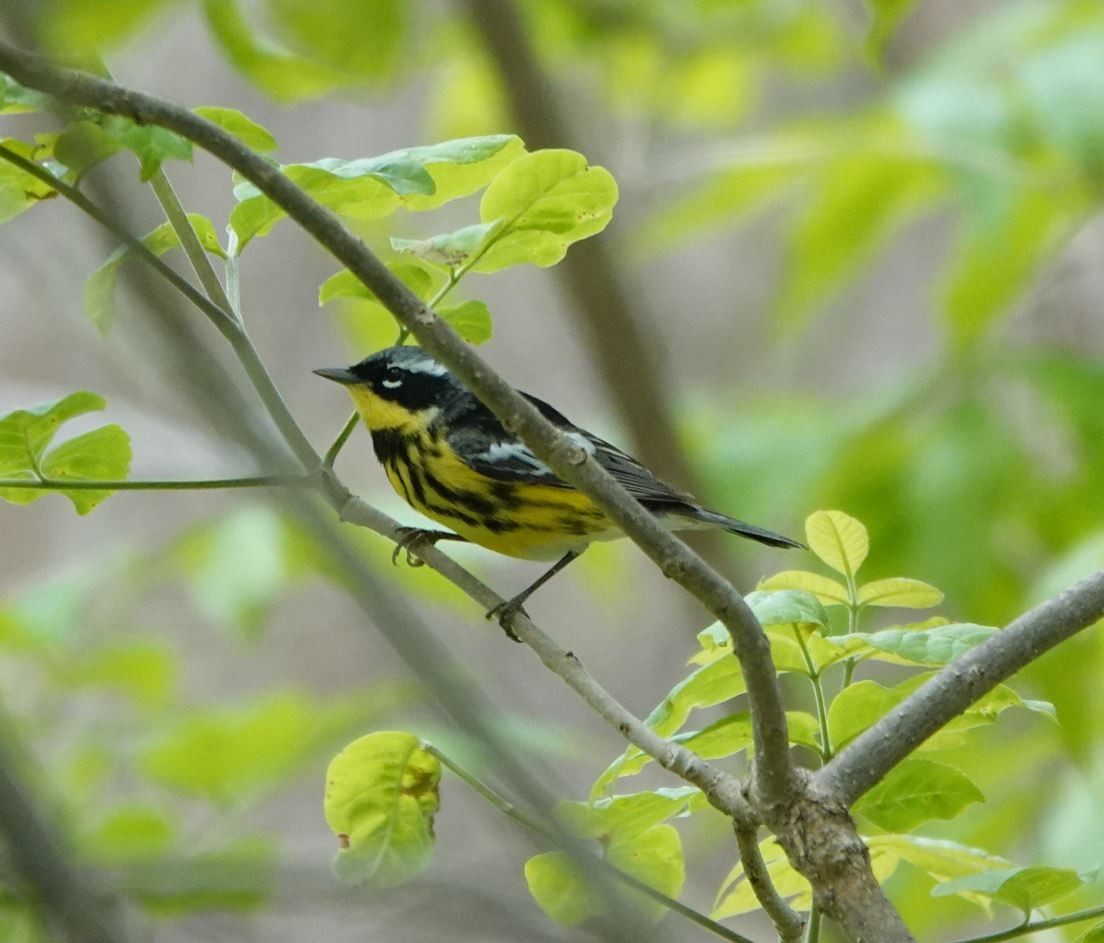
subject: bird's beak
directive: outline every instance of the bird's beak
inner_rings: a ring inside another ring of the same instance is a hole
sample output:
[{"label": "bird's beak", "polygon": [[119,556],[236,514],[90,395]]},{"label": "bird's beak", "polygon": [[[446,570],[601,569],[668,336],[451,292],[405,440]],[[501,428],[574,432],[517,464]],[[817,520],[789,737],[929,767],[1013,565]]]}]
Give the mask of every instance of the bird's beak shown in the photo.
[{"label": "bird's beak", "polygon": [[313,373],[329,380],[345,385],[353,385],[362,381],[349,369],[341,367],[326,367],[314,370]]}]

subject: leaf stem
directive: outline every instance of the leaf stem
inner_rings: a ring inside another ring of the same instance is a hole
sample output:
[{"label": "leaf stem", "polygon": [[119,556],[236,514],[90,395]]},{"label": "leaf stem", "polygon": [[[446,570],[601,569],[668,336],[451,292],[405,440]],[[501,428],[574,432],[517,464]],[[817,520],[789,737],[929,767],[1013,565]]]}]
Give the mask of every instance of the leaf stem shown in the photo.
[{"label": "leaf stem", "polygon": [[216,273],[169,179],[160,167],[149,179],[149,185],[173,230],[179,239],[182,248],[204,291],[211,300],[222,309],[234,315],[238,313],[233,306]]},{"label": "leaf stem", "polygon": [[346,421],[338,435],[326,452],[323,459],[323,465],[328,468],[333,468],[338,455],[357,426],[359,419],[359,413],[354,410]]},{"label": "leaf stem", "polygon": [[194,490],[208,490],[275,487],[313,487],[316,483],[315,477],[306,475],[273,475],[230,478],[187,480],[108,480],[14,479],[0,479],[0,490],[87,491],[104,490],[109,491]]},{"label": "leaf stem", "polygon": [[1056,928],[1104,916],[1104,905],[1072,913],[1022,924],[1009,929],[982,936],[967,938],[956,943],[998,943],[1037,931]]},{"label": "leaf stem", "polygon": [[820,752],[824,762],[828,761],[834,756],[830,736],[827,712],[827,707],[820,673],[809,651],[798,625],[794,623],[792,630],[801,650],[807,667],[815,698],[821,746]]},{"label": "leaf stem", "polygon": [[[530,815],[502,796],[472,773],[432,744],[422,740],[420,747],[434,756],[475,792],[502,814],[544,838],[556,840],[554,833],[537,818]],[[593,862],[628,887],[641,893],[672,911],[706,929],[723,939],[738,943],[753,943],[749,939],[693,909],[595,856]]]},{"label": "leaf stem", "polygon": [[810,908],[805,938],[805,943],[819,943],[820,936],[821,914],[814,900]]}]

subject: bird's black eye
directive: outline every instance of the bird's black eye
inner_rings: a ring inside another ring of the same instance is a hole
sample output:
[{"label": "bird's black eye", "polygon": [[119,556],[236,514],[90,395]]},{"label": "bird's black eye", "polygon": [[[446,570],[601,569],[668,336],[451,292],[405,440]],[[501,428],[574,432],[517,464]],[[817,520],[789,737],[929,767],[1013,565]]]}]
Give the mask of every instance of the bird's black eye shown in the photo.
[{"label": "bird's black eye", "polygon": [[396,366],[391,366],[384,372],[384,384],[390,388],[394,388],[401,384],[405,372],[400,368]]}]

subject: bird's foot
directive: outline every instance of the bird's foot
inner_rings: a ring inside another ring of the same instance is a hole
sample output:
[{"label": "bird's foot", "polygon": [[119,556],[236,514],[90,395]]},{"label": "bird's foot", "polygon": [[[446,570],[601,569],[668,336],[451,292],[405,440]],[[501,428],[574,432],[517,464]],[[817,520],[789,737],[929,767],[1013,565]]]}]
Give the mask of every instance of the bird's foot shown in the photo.
[{"label": "bird's foot", "polygon": [[418,546],[433,545],[439,540],[455,536],[447,532],[411,527],[399,527],[397,531],[398,539],[391,557],[392,564],[397,565],[400,554],[405,553],[407,564],[412,567],[419,567],[425,564],[417,555]]},{"label": "bird's foot", "polygon": [[522,642],[513,629],[512,623],[515,616],[519,614],[529,617],[522,604],[524,597],[516,597],[510,600],[500,603],[488,611],[485,616],[488,620],[495,619],[504,630],[508,638],[516,642]]}]

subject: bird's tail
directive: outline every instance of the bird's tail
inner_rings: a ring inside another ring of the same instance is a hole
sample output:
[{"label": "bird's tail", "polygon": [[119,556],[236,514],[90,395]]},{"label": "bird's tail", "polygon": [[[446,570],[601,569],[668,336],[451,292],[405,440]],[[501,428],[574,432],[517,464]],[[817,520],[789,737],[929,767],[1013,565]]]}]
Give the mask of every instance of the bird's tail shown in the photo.
[{"label": "bird's tail", "polygon": [[734,519],[722,514],[697,507],[693,516],[704,523],[722,528],[727,531],[773,547],[807,549],[806,545],[802,542],[756,526]]}]

